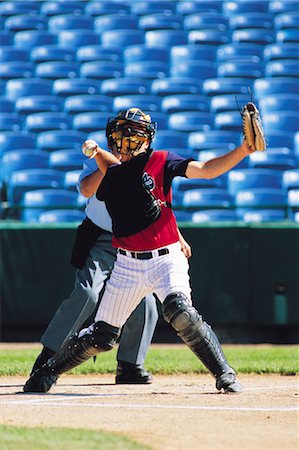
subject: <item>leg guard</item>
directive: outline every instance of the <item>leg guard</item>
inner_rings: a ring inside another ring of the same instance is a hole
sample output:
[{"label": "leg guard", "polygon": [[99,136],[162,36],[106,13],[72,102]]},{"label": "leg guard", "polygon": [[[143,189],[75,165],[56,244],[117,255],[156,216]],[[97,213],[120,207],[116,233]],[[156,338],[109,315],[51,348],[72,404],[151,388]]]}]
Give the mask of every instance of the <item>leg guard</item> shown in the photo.
[{"label": "leg guard", "polygon": [[166,322],[170,323],[180,337],[190,348],[214,376],[217,378],[223,374],[232,371],[224,355],[217,337],[210,327],[202,318],[197,311],[188,301],[185,295],[179,292],[169,295],[166,299],[163,305],[163,316]]},{"label": "leg guard", "polygon": [[76,335],[64,343],[62,347],[47,363],[47,365],[53,373],[60,374],[68,371],[86,361],[99,353],[111,350],[113,347],[119,335],[119,328],[114,327],[104,322],[99,321],[94,326],[93,332],[90,334],[86,334],[80,337],[80,338]]}]

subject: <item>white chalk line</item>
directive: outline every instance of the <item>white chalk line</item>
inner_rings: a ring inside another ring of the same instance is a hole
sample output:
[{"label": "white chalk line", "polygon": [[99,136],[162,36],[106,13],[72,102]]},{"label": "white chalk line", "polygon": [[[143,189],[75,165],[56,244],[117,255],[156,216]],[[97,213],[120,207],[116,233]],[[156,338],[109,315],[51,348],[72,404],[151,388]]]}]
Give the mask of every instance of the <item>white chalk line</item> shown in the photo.
[{"label": "white chalk line", "polygon": [[[174,409],[189,410],[222,411],[241,411],[264,412],[284,412],[299,411],[299,408],[295,406],[277,407],[240,407],[218,406],[190,405],[178,405],[172,404],[168,405],[150,404],[117,404],[76,402],[64,402],[62,406],[61,403],[54,401],[44,402],[43,406],[66,407],[72,407],[76,406],[81,408],[83,407],[92,408],[99,407],[97,408],[137,409]],[[40,401],[31,402],[25,401],[15,401],[7,402],[9,401],[1,402],[4,405],[9,405],[16,404],[26,406],[29,402],[31,406],[41,406]]]}]

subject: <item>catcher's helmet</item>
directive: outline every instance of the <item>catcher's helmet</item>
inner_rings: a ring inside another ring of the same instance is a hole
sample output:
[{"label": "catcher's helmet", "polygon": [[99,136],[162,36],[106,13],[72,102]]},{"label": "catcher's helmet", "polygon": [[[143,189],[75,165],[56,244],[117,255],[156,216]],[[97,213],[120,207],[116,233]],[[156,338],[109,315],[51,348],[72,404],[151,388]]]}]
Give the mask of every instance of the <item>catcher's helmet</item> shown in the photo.
[{"label": "catcher's helmet", "polygon": [[148,142],[148,149],[155,135],[156,129],[156,123],[151,121],[151,117],[138,108],[131,108],[127,110],[119,112],[116,117],[109,117],[106,128],[106,135],[108,142],[108,146],[112,149],[116,148],[118,152],[131,155],[137,154],[141,147],[146,142]]}]

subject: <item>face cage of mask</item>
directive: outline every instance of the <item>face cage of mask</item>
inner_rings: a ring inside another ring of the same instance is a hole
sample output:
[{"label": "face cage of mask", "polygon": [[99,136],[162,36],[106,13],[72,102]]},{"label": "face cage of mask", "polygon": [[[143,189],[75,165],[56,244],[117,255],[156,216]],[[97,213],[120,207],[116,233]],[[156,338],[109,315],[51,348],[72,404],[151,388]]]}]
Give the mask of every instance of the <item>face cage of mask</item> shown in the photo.
[{"label": "face cage of mask", "polygon": [[[113,129],[110,133],[108,137],[108,143],[110,148],[116,148],[119,154],[131,156],[135,156],[139,151],[146,141],[142,140],[136,145],[136,139],[132,139],[139,135],[139,136],[147,139],[150,145],[152,140],[151,135],[148,131],[140,128],[136,127],[136,123],[131,125],[127,123]],[[112,133],[117,132],[118,130],[122,131],[122,138],[116,139],[112,137]],[[124,146],[127,151],[121,151]],[[134,149],[130,146],[134,144]],[[124,145],[124,140],[126,141],[126,145]],[[133,128],[135,124],[135,129]],[[150,146],[148,144],[148,149]]]}]

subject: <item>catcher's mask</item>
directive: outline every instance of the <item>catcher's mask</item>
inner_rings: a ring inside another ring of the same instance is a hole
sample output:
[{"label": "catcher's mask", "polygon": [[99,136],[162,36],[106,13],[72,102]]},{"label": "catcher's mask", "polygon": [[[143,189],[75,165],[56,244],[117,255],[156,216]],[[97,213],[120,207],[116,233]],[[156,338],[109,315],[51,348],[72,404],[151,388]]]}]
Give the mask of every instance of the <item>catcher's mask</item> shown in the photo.
[{"label": "catcher's mask", "polygon": [[151,117],[138,108],[131,108],[121,112],[115,117],[109,117],[106,128],[106,135],[108,142],[109,149],[116,149],[120,154],[124,154],[132,156],[136,156],[139,152],[144,143],[148,142],[148,149],[154,137],[156,130],[156,123],[151,121]]}]

